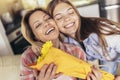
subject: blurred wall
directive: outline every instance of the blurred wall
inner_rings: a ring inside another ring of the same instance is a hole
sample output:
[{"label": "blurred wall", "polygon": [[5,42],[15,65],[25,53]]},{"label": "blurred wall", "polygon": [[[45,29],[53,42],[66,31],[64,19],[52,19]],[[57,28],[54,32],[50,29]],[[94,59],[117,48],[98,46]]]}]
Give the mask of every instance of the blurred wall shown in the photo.
[{"label": "blurred wall", "polygon": [[22,7],[21,0],[0,0],[0,16],[2,13],[9,12],[7,11],[11,12],[11,10],[17,11],[18,10],[22,9]]}]

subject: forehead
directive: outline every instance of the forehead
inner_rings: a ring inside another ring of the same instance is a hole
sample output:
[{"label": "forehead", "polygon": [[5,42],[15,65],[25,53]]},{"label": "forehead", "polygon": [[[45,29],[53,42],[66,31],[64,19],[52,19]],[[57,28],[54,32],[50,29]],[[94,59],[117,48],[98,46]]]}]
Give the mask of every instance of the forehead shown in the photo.
[{"label": "forehead", "polygon": [[43,18],[44,15],[48,15],[47,14],[41,11],[35,11],[35,12],[31,14],[30,19]]},{"label": "forehead", "polygon": [[46,16],[50,16],[42,11],[34,11],[36,12],[32,13],[29,19],[29,23],[32,24],[37,21],[43,21]]},{"label": "forehead", "polygon": [[66,10],[70,8],[71,8],[73,7],[69,5],[69,4],[61,2],[62,3],[57,4],[57,5],[54,10],[54,13],[56,13]]}]

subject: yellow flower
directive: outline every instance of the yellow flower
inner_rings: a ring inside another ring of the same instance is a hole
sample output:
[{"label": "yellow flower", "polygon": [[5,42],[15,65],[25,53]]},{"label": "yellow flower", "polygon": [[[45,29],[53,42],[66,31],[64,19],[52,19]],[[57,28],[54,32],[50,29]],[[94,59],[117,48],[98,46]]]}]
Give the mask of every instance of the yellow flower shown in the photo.
[{"label": "yellow flower", "polygon": [[51,41],[47,41],[42,47],[41,51],[39,52],[41,52],[41,56],[38,57],[37,63],[41,62],[41,60],[43,60],[50,49],[53,45]]}]

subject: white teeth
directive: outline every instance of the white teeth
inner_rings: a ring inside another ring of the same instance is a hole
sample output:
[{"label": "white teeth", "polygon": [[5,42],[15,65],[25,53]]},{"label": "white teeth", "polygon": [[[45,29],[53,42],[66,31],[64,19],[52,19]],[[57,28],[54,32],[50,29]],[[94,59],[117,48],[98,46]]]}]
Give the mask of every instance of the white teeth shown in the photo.
[{"label": "white teeth", "polygon": [[65,28],[68,28],[74,25],[74,23],[71,23],[67,25],[66,24]]},{"label": "white teeth", "polygon": [[54,28],[50,28],[46,33],[47,36],[52,30],[53,32]]}]

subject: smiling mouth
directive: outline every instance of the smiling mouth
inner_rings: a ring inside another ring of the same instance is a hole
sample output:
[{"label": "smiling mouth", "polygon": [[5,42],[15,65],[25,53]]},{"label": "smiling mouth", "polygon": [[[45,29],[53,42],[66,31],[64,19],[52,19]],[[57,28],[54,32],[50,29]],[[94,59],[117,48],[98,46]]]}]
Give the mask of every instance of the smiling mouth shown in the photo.
[{"label": "smiling mouth", "polygon": [[76,22],[71,22],[73,23],[68,24],[65,26],[64,27],[64,28],[68,28],[72,27],[75,23]]},{"label": "smiling mouth", "polygon": [[45,34],[46,35],[48,35],[56,29],[53,27],[48,30],[47,31]]}]

